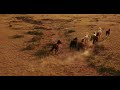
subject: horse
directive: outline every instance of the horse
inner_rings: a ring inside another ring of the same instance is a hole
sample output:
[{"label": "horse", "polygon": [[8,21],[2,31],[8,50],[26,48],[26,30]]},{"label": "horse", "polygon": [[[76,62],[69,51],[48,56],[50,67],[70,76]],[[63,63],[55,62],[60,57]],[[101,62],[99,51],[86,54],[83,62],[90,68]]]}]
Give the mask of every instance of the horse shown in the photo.
[{"label": "horse", "polygon": [[91,35],[90,42],[91,40],[94,45],[97,41],[98,42],[99,37],[99,33],[97,32],[93,32],[95,33]]},{"label": "horse", "polygon": [[98,43],[98,36],[93,36],[93,43],[94,45],[97,41]]},{"label": "horse", "polygon": [[76,49],[77,48],[77,44],[78,40],[77,37],[75,38],[70,42],[70,47],[69,45],[70,49]]},{"label": "horse", "polygon": [[89,36],[87,34],[84,38],[84,43],[87,44],[88,44],[89,38]]},{"label": "horse", "polygon": [[79,41],[77,44],[77,50],[80,51],[80,50],[84,51],[85,47],[83,38],[80,43]]},{"label": "horse", "polygon": [[98,38],[99,40],[101,38],[102,32],[100,29],[96,34],[96,35]]},{"label": "horse", "polygon": [[55,51],[55,53],[56,55],[59,50],[59,45],[63,43],[61,42],[59,39],[55,45],[54,43],[50,51],[51,52]]},{"label": "horse", "polygon": [[110,32],[111,30],[110,29],[106,31],[106,37],[109,36],[110,36]]}]

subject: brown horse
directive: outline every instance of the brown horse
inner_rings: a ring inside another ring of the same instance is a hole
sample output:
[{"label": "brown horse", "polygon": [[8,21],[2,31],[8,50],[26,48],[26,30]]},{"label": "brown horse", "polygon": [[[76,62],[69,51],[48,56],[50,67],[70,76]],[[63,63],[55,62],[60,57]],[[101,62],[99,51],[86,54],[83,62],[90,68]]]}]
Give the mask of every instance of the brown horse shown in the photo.
[{"label": "brown horse", "polygon": [[106,37],[109,36],[110,36],[110,32],[111,30],[110,29],[106,31]]},{"label": "brown horse", "polygon": [[96,35],[98,38],[98,40],[100,40],[102,33],[98,31],[96,34]]},{"label": "brown horse", "polygon": [[49,51],[53,53],[54,50],[56,55],[59,50],[59,45],[63,43],[59,40],[58,40],[56,44],[53,44],[52,49]]},{"label": "brown horse", "polygon": [[98,43],[98,36],[93,36],[93,43],[94,45],[97,41]]},{"label": "brown horse", "polygon": [[77,49],[77,44],[78,40],[77,37],[75,38],[70,42],[70,47],[69,45],[70,49]]},{"label": "brown horse", "polygon": [[84,51],[85,47],[84,43],[84,39],[82,39],[80,43],[79,41],[77,44],[77,50],[80,51],[80,50]]},{"label": "brown horse", "polygon": [[90,42],[91,40],[94,45],[96,42],[98,42],[99,37],[98,39],[99,34],[98,36],[95,32],[92,36],[91,34],[91,37]]}]

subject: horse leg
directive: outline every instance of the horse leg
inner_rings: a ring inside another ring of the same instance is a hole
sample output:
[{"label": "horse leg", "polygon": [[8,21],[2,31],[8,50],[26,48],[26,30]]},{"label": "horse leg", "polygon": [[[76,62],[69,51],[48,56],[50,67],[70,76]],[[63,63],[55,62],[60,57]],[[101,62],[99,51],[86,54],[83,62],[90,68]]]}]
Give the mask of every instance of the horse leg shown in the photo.
[{"label": "horse leg", "polygon": [[57,55],[58,51],[58,49],[55,49],[55,55]]},{"label": "horse leg", "polygon": [[53,46],[49,52],[49,54],[53,54],[53,52],[55,48]]},{"label": "horse leg", "polygon": [[94,45],[95,41],[93,38],[93,43]]},{"label": "horse leg", "polygon": [[80,51],[80,46],[79,47],[78,45],[77,50]]},{"label": "horse leg", "polygon": [[53,54],[53,50],[49,50],[49,54]]}]

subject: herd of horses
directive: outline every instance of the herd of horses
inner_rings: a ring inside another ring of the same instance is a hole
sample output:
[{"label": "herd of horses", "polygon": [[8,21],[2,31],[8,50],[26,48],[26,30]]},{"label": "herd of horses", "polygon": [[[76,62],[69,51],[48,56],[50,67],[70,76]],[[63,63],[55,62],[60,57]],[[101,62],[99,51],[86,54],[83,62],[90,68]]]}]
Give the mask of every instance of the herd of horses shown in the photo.
[{"label": "herd of horses", "polygon": [[[92,45],[96,44],[99,40],[101,37],[102,33],[102,29],[100,26],[98,31],[93,33],[89,39],[89,35],[87,33],[86,36],[82,38],[80,42],[79,42],[77,37],[76,37],[72,40],[71,41],[69,45],[70,50],[74,49],[80,51],[80,50],[83,51],[89,47],[89,41],[92,41]],[[56,55],[59,50],[59,45],[62,44],[61,40],[58,40],[57,43],[53,44],[53,45],[50,51],[49,50],[50,54],[52,52],[53,53],[54,51]],[[106,32],[106,36],[107,38],[110,34],[111,29],[108,29]],[[9,23],[9,27],[12,27],[11,23],[10,25]]]},{"label": "herd of horses", "polygon": [[[94,45],[98,42],[101,37],[102,33],[102,29],[100,28],[99,27],[99,31],[93,33],[90,37],[90,39],[88,34],[86,35],[84,35],[86,36],[82,38],[81,41],[78,41],[78,38],[76,37],[72,40],[70,42],[69,46],[70,50],[72,50],[83,51],[89,47],[91,47],[89,45],[89,41],[93,42],[92,43],[92,45]],[[52,48],[51,48],[50,52],[53,52],[51,53],[55,52],[56,55],[59,50],[59,45],[62,44],[61,40],[58,40],[56,44],[53,44]],[[106,32],[106,37],[108,37],[110,35],[110,31],[112,30],[108,29]]]}]

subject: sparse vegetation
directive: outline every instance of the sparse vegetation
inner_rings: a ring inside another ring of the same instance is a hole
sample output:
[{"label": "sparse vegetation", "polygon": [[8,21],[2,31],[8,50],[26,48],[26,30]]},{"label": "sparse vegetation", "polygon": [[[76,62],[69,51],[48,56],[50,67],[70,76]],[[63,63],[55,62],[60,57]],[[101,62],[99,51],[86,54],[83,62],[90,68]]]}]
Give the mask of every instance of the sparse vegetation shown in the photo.
[{"label": "sparse vegetation", "polygon": [[27,17],[23,16],[18,16],[20,17],[15,17],[16,19],[21,20],[27,23],[40,25],[43,23],[41,21],[33,20],[33,18],[31,17],[25,16]]},{"label": "sparse vegetation", "polygon": [[51,30],[51,28],[49,28],[41,26],[36,26],[32,29],[43,30]]},{"label": "sparse vegetation", "polygon": [[39,43],[32,43],[28,44],[24,49],[23,47],[23,51],[26,50],[32,50],[36,48],[37,45],[38,47]]},{"label": "sparse vegetation", "polygon": [[49,51],[53,45],[52,43],[47,43],[46,45],[41,48],[43,49],[38,50],[35,54],[35,56],[38,56],[40,58],[44,58],[48,56],[49,56]]},{"label": "sparse vegetation", "polygon": [[28,42],[35,42],[40,41],[42,37],[40,36],[33,36],[33,38]]},{"label": "sparse vegetation", "polygon": [[98,71],[101,73],[108,73],[115,76],[120,76],[120,71],[118,70],[116,70],[112,68],[107,68],[103,66],[102,66],[98,68]]},{"label": "sparse vegetation", "polygon": [[[119,76],[120,74],[120,45],[119,34],[120,34],[118,29],[119,25],[119,21],[120,15],[111,15],[113,14],[107,15],[97,14],[91,15],[93,14],[73,15],[61,15],[33,14],[13,14],[9,15],[0,15],[1,20],[0,21],[0,26],[1,30],[0,31],[1,45],[0,52],[1,50],[0,63],[1,61],[0,67],[4,67],[5,68],[1,68],[2,72],[0,75],[33,75],[66,75],[79,76],[83,75],[96,76],[102,75]],[[98,44],[92,46],[92,41],[90,44],[90,48],[84,52],[79,52],[71,50],[70,50],[69,46],[70,42],[73,38],[77,37],[79,42],[83,37],[84,37],[87,32],[91,36],[95,30],[97,32],[99,27],[103,28],[102,33],[102,38],[100,39]],[[61,40],[62,42],[59,49],[60,52],[55,55],[54,51],[50,53],[49,52],[52,46],[57,40]],[[105,31],[109,29],[110,28],[111,29],[111,33],[109,37],[105,37]],[[9,27],[9,23],[7,22],[13,22],[11,23],[12,27]],[[86,62],[87,55],[88,56],[88,62]],[[6,63],[9,65],[4,65],[4,63]],[[26,50],[24,51],[22,53],[22,50]],[[13,40],[13,36],[14,34],[14,38]],[[8,69],[11,68],[11,70]],[[22,34],[24,35],[19,35]],[[38,57],[40,58],[35,58]],[[20,73],[23,72],[22,74]]]},{"label": "sparse vegetation", "polygon": [[35,45],[34,44],[30,44],[23,50],[31,50],[35,49]]},{"label": "sparse vegetation", "polygon": [[74,31],[75,33],[75,30],[67,30],[67,32],[66,30],[64,34],[65,36],[66,37],[71,37],[71,35]]},{"label": "sparse vegetation", "polygon": [[42,50],[38,50],[35,54],[35,56],[38,56],[40,58],[44,58],[48,56],[49,55],[48,50],[44,49],[40,49]]},{"label": "sparse vegetation", "polygon": [[72,33],[76,31],[74,30],[71,30],[67,31],[67,33]]},{"label": "sparse vegetation", "polygon": [[120,75],[120,70],[116,70],[114,66],[110,65],[109,66],[109,61],[112,60],[113,56],[114,57],[113,53],[109,53],[105,51],[108,49],[105,48],[103,44],[99,44],[97,45],[96,45],[93,51],[93,54],[88,57],[89,66],[90,66],[97,69],[98,72],[102,74],[107,73],[111,75],[118,76]]},{"label": "sparse vegetation", "polygon": [[15,34],[17,35],[12,36],[13,39],[22,38],[25,36],[23,35]]},{"label": "sparse vegetation", "polygon": [[44,34],[40,31],[28,31],[27,34],[33,35],[37,35],[42,36]]}]

